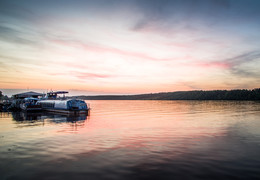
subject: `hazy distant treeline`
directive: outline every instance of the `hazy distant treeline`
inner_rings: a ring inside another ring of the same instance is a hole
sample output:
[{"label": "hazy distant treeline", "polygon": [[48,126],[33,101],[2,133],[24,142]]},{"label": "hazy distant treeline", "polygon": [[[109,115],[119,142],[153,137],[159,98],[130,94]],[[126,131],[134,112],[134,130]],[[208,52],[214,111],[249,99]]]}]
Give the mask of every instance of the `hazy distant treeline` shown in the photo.
[{"label": "hazy distant treeline", "polygon": [[220,90],[204,91],[200,90],[194,91],[183,91],[169,92],[157,93],[150,94],[128,95],[113,95],[91,96],[79,96],[78,98],[84,99],[87,100],[260,100],[260,88],[257,89],[249,90],[244,89],[240,90]]}]

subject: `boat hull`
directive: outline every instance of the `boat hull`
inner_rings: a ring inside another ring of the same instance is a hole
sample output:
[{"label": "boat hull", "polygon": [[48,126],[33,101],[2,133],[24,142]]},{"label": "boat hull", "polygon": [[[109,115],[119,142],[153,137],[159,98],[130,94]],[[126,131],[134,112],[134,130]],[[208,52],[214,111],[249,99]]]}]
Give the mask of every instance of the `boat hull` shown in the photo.
[{"label": "boat hull", "polygon": [[29,105],[27,106],[23,104],[21,104],[20,107],[23,111],[41,111],[42,109],[40,105]]},{"label": "boat hull", "polygon": [[45,111],[57,113],[63,114],[74,115],[84,114],[88,114],[89,109],[83,110],[74,110],[60,109],[44,109]]},{"label": "boat hull", "polygon": [[37,102],[37,104],[41,105],[42,109],[46,111],[58,113],[74,115],[81,114],[87,114],[89,109],[88,105],[82,100],[70,99],[66,99],[62,100],[62,99],[60,100],[42,100]]}]

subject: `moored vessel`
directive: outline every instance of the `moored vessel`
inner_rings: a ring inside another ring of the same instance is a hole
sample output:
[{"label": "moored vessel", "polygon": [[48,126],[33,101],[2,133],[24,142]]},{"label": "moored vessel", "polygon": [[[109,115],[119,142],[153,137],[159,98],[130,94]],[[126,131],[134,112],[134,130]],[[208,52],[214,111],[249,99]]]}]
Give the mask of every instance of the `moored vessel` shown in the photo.
[{"label": "moored vessel", "polygon": [[[36,103],[41,106],[42,110],[59,113],[72,114],[74,115],[79,114],[84,114],[88,113],[89,107],[85,101],[77,99],[66,99],[65,97],[65,93],[69,93],[65,91],[58,91],[56,92],[51,92],[47,93],[47,96],[41,100],[40,100]],[[63,94],[63,97],[59,98],[58,95],[59,94]]]},{"label": "moored vessel", "polygon": [[20,104],[20,108],[24,111],[38,111],[42,110],[41,105],[37,104],[37,101],[40,99],[36,98],[25,98],[23,103]]}]

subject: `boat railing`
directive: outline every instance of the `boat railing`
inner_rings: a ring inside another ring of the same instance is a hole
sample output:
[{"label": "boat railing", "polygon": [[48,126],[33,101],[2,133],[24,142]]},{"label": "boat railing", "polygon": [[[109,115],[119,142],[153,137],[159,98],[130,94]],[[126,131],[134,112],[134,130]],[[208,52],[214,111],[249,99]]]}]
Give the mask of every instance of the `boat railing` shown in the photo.
[{"label": "boat railing", "polygon": [[87,104],[87,108],[90,109],[90,104],[89,103],[85,103]]}]

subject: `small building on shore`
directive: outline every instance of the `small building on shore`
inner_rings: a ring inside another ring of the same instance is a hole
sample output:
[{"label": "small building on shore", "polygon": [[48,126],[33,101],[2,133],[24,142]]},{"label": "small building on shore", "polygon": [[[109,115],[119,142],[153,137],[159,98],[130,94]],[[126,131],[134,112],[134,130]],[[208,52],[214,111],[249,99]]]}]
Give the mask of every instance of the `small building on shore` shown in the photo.
[{"label": "small building on shore", "polygon": [[31,91],[27,92],[26,92],[13,95],[13,98],[16,99],[22,99],[31,97],[35,98],[39,98],[44,96],[44,94]]},{"label": "small building on shore", "polygon": [[13,99],[11,104],[8,109],[11,110],[20,110],[20,106],[23,102],[24,104],[24,99],[27,98],[40,98],[44,96],[46,94],[34,92],[32,91],[28,91],[30,92],[27,92],[16,94],[13,95],[12,98]]}]

